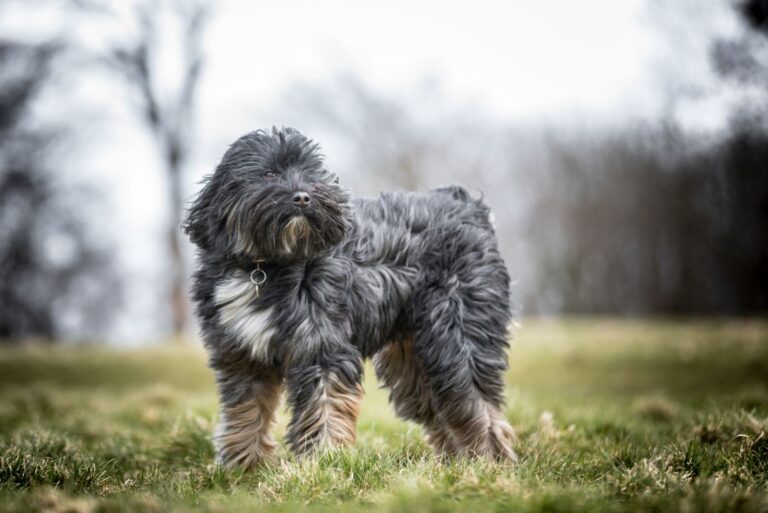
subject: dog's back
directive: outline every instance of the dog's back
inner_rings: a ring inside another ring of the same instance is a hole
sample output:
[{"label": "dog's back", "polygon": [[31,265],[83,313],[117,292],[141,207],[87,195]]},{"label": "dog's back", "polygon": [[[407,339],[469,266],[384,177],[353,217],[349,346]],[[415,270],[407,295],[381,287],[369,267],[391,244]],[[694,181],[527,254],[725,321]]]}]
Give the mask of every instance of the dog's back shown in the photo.
[{"label": "dog's back", "polygon": [[483,246],[490,244],[495,247],[495,235],[492,227],[490,209],[481,199],[472,198],[464,188],[457,186],[450,186],[426,192],[401,192],[385,193],[375,198],[358,198],[353,200],[355,224],[342,248],[344,252],[352,256],[357,263],[384,263],[416,265],[425,254],[443,247],[446,237],[457,236],[477,236],[476,242]]}]

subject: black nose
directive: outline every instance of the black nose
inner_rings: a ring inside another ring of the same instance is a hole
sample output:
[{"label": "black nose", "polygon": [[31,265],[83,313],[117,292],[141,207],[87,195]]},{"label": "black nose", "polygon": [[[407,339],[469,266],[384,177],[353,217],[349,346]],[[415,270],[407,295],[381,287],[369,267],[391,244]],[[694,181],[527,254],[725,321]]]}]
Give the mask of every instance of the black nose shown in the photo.
[{"label": "black nose", "polygon": [[297,192],[293,195],[292,200],[295,205],[302,208],[307,207],[310,203],[311,197],[308,193],[301,191],[302,192]]}]

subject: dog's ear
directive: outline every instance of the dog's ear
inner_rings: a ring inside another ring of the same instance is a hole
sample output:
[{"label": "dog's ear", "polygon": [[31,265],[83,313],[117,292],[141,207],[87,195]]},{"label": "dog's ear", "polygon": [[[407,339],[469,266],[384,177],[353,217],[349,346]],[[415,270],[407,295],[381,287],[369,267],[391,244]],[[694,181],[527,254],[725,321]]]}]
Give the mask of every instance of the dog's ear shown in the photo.
[{"label": "dog's ear", "polygon": [[212,250],[215,244],[217,219],[216,204],[215,200],[219,186],[216,181],[214,175],[209,175],[204,178],[203,182],[204,186],[197,196],[188,210],[187,215],[182,227],[184,231],[190,238],[190,240],[200,248],[206,250]]}]

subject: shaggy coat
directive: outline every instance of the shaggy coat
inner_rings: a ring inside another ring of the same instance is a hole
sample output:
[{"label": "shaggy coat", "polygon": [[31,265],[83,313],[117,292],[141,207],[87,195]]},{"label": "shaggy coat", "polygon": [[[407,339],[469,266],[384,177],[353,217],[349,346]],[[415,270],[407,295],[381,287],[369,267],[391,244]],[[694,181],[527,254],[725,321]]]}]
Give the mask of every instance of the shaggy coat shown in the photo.
[{"label": "shaggy coat", "polygon": [[508,325],[510,317],[508,272],[500,255],[486,204],[456,186],[420,193],[389,193],[373,199],[352,199],[325,167],[317,146],[294,129],[249,132],[231,146],[191,207],[184,229],[198,248],[198,267],[194,277],[193,297],[211,367],[215,371],[221,406],[221,420],[215,438],[220,463],[247,468],[268,458],[276,445],[270,433],[283,389],[292,412],[286,440],[296,454],[355,441],[355,425],[362,393],[363,358],[373,357],[377,376],[390,391],[390,399],[398,415],[422,424],[433,448],[442,455],[475,455],[514,459],[512,430],[502,415]]}]

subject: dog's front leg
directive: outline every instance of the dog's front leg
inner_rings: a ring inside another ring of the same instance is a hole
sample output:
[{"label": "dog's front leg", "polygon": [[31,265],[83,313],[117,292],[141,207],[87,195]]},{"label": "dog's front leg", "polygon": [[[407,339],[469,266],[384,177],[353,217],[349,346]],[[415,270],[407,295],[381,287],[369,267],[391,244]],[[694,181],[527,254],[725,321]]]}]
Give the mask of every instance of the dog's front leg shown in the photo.
[{"label": "dog's front leg", "polygon": [[287,376],[288,401],[292,410],[292,417],[288,427],[287,440],[293,452],[299,455],[309,453],[319,448],[336,446],[353,443],[355,439],[356,423],[363,391],[361,383],[363,370],[361,354],[352,346],[335,348],[325,347],[306,358],[300,358],[292,364]]},{"label": "dog's front leg", "polygon": [[216,370],[220,402],[220,423],[216,430],[214,440],[217,451],[217,461],[227,467],[250,468],[270,459],[276,445],[272,437],[271,431],[275,420],[275,415],[280,398],[281,386],[281,379],[277,373],[267,370],[257,373],[233,372],[230,368]]}]

